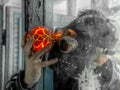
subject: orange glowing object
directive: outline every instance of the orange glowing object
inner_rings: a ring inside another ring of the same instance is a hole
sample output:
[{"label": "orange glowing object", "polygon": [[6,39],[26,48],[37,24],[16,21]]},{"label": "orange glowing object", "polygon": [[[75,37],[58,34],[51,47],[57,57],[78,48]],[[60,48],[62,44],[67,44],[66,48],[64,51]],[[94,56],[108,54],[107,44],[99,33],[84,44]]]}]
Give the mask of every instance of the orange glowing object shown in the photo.
[{"label": "orange glowing object", "polygon": [[54,35],[53,32],[52,32],[48,29],[42,26],[38,26],[29,31],[26,37],[26,39],[31,39],[29,38],[34,37],[34,40],[32,44],[32,51],[35,52],[40,50],[45,47],[46,47],[49,43],[52,47],[54,39]]},{"label": "orange glowing object", "polygon": [[55,40],[59,40],[60,38],[61,36],[62,38],[63,33],[59,32],[58,32],[54,34],[54,38]]},{"label": "orange glowing object", "polygon": [[75,37],[76,33],[74,30],[70,29],[67,31],[70,32],[73,37],[74,35]]}]

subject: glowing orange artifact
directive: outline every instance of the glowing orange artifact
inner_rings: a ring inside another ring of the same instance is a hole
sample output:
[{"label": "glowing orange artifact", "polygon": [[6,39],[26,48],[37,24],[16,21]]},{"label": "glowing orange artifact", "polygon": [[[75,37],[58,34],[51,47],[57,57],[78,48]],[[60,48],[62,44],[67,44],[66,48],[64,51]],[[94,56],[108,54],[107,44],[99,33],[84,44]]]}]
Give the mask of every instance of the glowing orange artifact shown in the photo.
[{"label": "glowing orange artifact", "polygon": [[35,52],[42,49],[43,48],[49,44],[51,44],[51,47],[53,45],[54,37],[53,31],[52,33],[49,29],[48,29],[42,26],[38,26],[29,31],[26,37],[26,39],[29,39],[30,37],[34,37],[34,40],[32,46],[32,51]]}]

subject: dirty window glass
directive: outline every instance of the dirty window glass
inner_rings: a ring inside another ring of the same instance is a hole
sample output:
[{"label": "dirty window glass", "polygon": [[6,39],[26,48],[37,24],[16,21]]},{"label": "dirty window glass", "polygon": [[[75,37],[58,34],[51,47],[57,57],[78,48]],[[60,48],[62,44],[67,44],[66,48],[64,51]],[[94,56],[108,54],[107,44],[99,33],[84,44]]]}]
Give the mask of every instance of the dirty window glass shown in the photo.
[{"label": "dirty window glass", "polygon": [[[64,86],[63,84],[59,86],[58,86],[56,90],[58,90],[58,88],[61,88],[61,90],[66,90],[70,88],[73,88],[69,90],[120,90],[120,37],[120,29],[119,31],[120,25],[120,0],[56,0],[54,3],[54,26],[55,30],[56,28],[60,27],[61,30],[64,30],[70,34],[66,34],[69,37],[64,37],[60,40],[64,40],[59,43],[59,50],[54,52],[57,53],[53,56],[57,56],[59,59],[58,63],[54,68],[56,73],[55,79],[57,83],[64,83]],[[71,38],[71,30],[72,30],[72,35],[74,31],[75,33],[76,34],[77,34],[76,38]],[[71,45],[74,44],[74,47],[71,47]],[[70,46],[71,48],[69,49]]]}]

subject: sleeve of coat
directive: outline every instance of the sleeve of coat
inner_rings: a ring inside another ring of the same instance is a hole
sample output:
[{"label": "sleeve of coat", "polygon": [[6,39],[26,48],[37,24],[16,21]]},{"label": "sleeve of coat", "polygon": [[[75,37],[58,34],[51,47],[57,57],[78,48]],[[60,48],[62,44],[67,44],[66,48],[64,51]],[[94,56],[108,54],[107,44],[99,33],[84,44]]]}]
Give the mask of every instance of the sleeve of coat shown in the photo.
[{"label": "sleeve of coat", "polygon": [[11,78],[6,84],[4,88],[4,90],[34,90],[33,87],[34,89],[35,85],[31,88],[27,88],[27,85],[24,81],[24,71],[20,71],[19,73],[12,76]]},{"label": "sleeve of coat", "polygon": [[112,64],[112,66],[111,66],[113,70],[112,75],[112,77],[109,84],[109,90],[120,90],[120,65],[117,61],[117,59],[116,61],[113,57],[111,60]]}]

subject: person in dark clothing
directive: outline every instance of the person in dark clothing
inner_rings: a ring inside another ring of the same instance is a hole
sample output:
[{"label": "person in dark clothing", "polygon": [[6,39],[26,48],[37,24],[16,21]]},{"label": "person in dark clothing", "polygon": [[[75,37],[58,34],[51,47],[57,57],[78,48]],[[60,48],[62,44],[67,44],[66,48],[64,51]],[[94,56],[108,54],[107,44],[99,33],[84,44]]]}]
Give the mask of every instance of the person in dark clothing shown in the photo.
[{"label": "person in dark clothing", "polygon": [[117,41],[116,34],[116,29],[112,23],[100,12],[96,10],[91,9],[87,9],[85,10],[80,12],[78,16],[78,17],[65,27],[61,28],[58,28],[55,33],[61,33],[62,37],[56,42],[55,43],[53,47],[49,53],[49,60],[44,62],[40,59],[41,55],[42,57],[50,48],[49,44],[48,46],[32,55],[31,52],[31,47],[33,40],[33,38],[27,41],[23,38],[22,45],[25,57],[25,71],[23,71],[19,73],[14,77],[12,77],[10,81],[6,84],[5,90],[34,90],[31,88],[33,88],[39,79],[41,75],[41,68],[46,66],[51,65],[50,67],[54,70],[54,90],[120,90],[120,67],[114,59],[110,57],[108,57],[115,53],[111,50],[113,49]]}]

